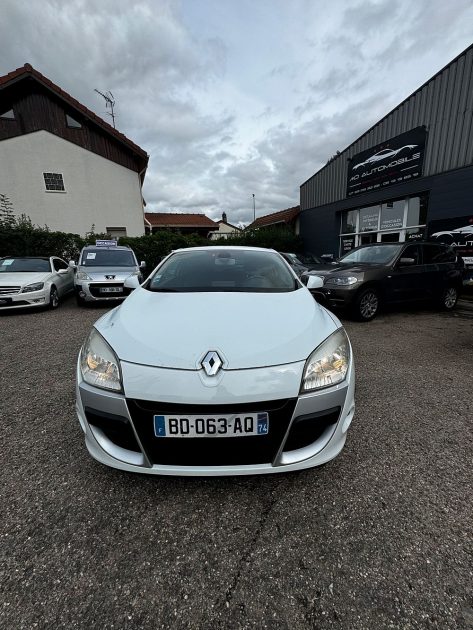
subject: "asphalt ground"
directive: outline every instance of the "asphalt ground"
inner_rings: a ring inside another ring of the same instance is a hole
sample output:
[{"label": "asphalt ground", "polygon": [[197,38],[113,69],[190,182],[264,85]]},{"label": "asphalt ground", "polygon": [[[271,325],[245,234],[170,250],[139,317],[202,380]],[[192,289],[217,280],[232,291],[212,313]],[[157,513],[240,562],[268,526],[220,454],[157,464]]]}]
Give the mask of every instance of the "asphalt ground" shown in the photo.
[{"label": "asphalt ground", "polygon": [[0,314],[0,382],[1,560],[0,627],[9,630],[38,628],[137,629],[173,628],[182,629],[385,629],[463,629],[473,627],[472,498],[472,469],[473,311],[464,305],[456,314],[441,314],[431,310],[393,311],[365,325],[346,321],[357,364],[357,411],[343,454],[322,468],[282,475],[212,479],[153,477],[120,472],[95,463],[87,454],[74,410],[74,373],[77,353],[93,322],[106,310],[102,308],[79,309],[71,298],[56,311]]}]

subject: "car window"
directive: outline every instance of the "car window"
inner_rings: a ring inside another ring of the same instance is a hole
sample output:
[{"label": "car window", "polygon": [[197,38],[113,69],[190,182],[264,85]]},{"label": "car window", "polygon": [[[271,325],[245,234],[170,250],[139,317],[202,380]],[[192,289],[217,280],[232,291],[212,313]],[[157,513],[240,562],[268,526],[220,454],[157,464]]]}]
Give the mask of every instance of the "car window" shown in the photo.
[{"label": "car window", "polygon": [[430,263],[432,264],[444,262],[455,262],[456,258],[456,254],[451,248],[443,246],[439,244],[426,244],[423,249],[424,251],[424,261],[426,264]]},{"label": "car window", "polygon": [[41,258],[5,258],[0,260],[0,273],[21,272],[50,272],[51,270],[50,260]]},{"label": "car window", "polygon": [[56,258],[54,258],[53,261],[53,265],[55,270],[58,271],[62,269],[66,269],[69,267],[68,266],[65,262],[60,259]]},{"label": "car window", "polygon": [[302,288],[279,255],[271,252],[244,250],[223,250],[215,248],[211,250],[193,250],[177,252],[167,259],[146,284],[145,288],[151,291],[196,292],[285,292]]},{"label": "car window", "polygon": [[94,266],[125,267],[137,266],[132,251],[126,250],[109,250],[97,248],[95,249],[88,249],[83,251],[80,264],[82,266],[92,267]]},{"label": "car window", "polygon": [[414,244],[406,247],[406,248],[402,253],[402,258],[411,258],[415,260],[415,265],[418,265],[422,263],[421,251],[419,245]]},{"label": "car window", "polygon": [[357,263],[380,264],[387,264],[394,260],[395,256],[399,253],[400,249],[399,245],[390,245],[368,246],[355,249],[339,259],[339,262],[344,263]]}]

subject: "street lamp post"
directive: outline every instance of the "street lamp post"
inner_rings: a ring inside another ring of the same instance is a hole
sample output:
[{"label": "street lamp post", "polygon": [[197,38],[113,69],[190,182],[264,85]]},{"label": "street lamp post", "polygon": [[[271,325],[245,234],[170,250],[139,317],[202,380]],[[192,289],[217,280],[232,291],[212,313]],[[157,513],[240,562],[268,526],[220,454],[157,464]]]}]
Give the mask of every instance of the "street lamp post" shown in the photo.
[{"label": "street lamp post", "polygon": [[256,217],[255,212],[255,194],[253,193],[252,195],[253,199],[253,203],[254,217],[254,222]]}]

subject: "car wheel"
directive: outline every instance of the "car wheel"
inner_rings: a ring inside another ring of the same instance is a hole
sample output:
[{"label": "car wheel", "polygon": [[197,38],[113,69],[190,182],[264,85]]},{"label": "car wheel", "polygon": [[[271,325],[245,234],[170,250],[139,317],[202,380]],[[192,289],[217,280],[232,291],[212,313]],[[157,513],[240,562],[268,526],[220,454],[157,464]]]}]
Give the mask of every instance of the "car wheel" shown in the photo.
[{"label": "car wheel", "polygon": [[83,298],[77,294],[76,295],[76,302],[78,306],[86,306],[86,302],[84,298]]},{"label": "car wheel", "polygon": [[458,290],[454,287],[447,287],[443,293],[441,303],[441,307],[443,310],[450,311],[454,309],[456,305],[458,298]]},{"label": "car wheel", "polygon": [[59,305],[59,294],[57,288],[54,286],[52,286],[50,291],[49,308],[52,309],[56,309]]},{"label": "car wheel", "polygon": [[378,294],[375,289],[369,288],[360,292],[355,301],[353,309],[353,313],[356,319],[360,321],[370,321],[376,316],[379,310],[380,302]]}]

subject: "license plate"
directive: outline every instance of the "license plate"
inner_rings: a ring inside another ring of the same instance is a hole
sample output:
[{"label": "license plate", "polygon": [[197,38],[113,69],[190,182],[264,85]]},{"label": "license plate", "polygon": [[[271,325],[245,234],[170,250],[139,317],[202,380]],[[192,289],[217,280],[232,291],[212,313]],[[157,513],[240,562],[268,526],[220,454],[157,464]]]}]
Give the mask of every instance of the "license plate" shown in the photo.
[{"label": "license plate", "polygon": [[0,298],[0,305],[8,305],[12,303],[12,299],[10,298]]},{"label": "license plate", "polygon": [[238,437],[267,435],[269,430],[269,418],[266,412],[254,413],[206,416],[192,415],[182,416],[160,415],[154,415],[154,432],[156,437],[186,438],[213,437]]},{"label": "license plate", "polygon": [[101,293],[119,293],[123,292],[123,288],[121,287],[104,287],[100,288],[100,290]]}]

